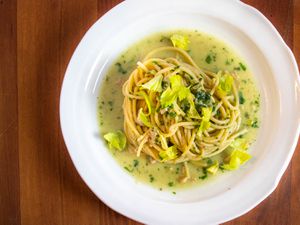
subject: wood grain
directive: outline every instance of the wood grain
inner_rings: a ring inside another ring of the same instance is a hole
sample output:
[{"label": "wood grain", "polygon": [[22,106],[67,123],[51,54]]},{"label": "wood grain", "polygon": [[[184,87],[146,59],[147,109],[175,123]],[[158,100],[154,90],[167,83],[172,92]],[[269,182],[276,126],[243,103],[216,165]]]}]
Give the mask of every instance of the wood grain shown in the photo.
[{"label": "wood grain", "polygon": [[27,0],[25,1],[18,1],[17,15],[18,39],[17,53],[18,65],[17,64],[18,82],[19,129],[20,197],[21,223],[25,225],[34,224],[63,224],[62,199],[61,189],[59,179],[60,175],[59,152],[59,123],[58,110],[60,81],[59,76],[60,72],[59,68],[60,60],[59,56],[60,42],[59,36],[60,26],[61,2],[48,0],[40,1]]},{"label": "wood grain", "polygon": [[20,224],[19,193],[19,182],[18,175],[19,171],[18,158],[18,108],[17,101],[18,97],[16,68],[17,64],[16,51],[17,35],[16,26],[16,0],[6,1],[0,0],[0,51],[1,55],[0,62],[0,224]]},{"label": "wood grain", "polygon": [[[122,0],[0,0],[0,51],[3,56],[0,59],[0,225],[41,225],[111,225],[140,224],[115,212],[102,203],[89,189],[80,178],[71,161],[67,151],[61,134],[58,113],[60,89],[65,70],[73,52],[82,37],[89,27],[101,16]],[[275,192],[258,206],[245,215],[226,223],[232,225],[258,225],[295,225],[300,224],[300,143],[297,148],[292,161]],[[245,0],[245,2],[257,8],[272,21],[289,46],[293,49],[297,59],[300,60],[300,0]]]},{"label": "wood grain", "polygon": [[[101,203],[95,196],[86,186],[76,171],[70,160],[61,135],[59,139],[60,159],[60,180],[62,204],[63,224],[75,224],[98,225],[100,224],[100,217],[99,204]],[[97,2],[92,0],[83,1],[81,0],[72,1],[64,0],[62,3],[61,13],[60,38],[60,80],[62,81],[66,67],[72,55],[75,48],[82,37],[87,30],[97,19]]]}]

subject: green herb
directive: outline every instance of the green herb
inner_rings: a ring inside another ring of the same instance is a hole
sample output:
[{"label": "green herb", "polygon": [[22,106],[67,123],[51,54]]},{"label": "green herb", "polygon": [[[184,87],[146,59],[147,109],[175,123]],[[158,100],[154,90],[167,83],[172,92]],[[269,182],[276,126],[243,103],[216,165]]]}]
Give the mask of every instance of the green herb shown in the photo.
[{"label": "green herb", "polygon": [[239,64],[241,69],[244,71],[246,71],[246,69],[247,69],[245,65],[240,62]]},{"label": "green herb", "polygon": [[255,128],[259,128],[258,123],[258,121],[256,119],[251,125],[251,127]]},{"label": "green herb", "polygon": [[169,187],[173,187],[174,186],[174,182],[169,182],[168,185]]},{"label": "green herb", "polygon": [[200,178],[198,179],[202,179],[203,180],[207,178],[208,177],[206,168],[204,168],[202,169],[203,175],[198,177]]},{"label": "green herb", "polygon": [[234,70],[239,71],[241,70],[240,67],[235,67]]},{"label": "green herb", "polygon": [[112,107],[113,107],[113,101],[108,101],[109,106]]},{"label": "green herb", "polygon": [[210,158],[208,158],[206,162],[207,162],[208,165],[212,165],[213,163],[212,159]]},{"label": "green herb", "polygon": [[247,112],[246,111],[244,115],[245,117],[246,118],[248,119],[249,117],[249,113]]},{"label": "green herb", "polygon": [[150,183],[151,182],[152,183],[155,179],[151,173],[149,176]]},{"label": "green herb", "polygon": [[245,103],[245,99],[242,92],[240,90],[239,92],[239,102],[240,104],[244,104]]},{"label": "green herb", "polygon": [[133,171],[132,167],[131,169],[126,166],[125,165],[124,169],[131,173],[132,171],[133,173]]},{"label": "green herb", "polygon": [[221,163],[219,166],[219,170],[220,168],[221,172],[225,172],[223,171],[225,170],[223,166],[225,164]]},{"label": "green herb", "polygon": [[202,179],[203,180],[207,178],[207,174],[203,174],[205,175],[199,177],[199,179]]},{"label": "green herb", "polygon": [[210,64],[212,61],[212,57],[209,55],[208,55],[205,60],[206,62],[206,63]]},{"label": "green herb", "polygon": [[126,74],[127,72],[128,71],[124,69],[121,63],[118,62],[115,64],[118,68],[118,72],[123,73],[121,74]]},{"label": "green herb", "polygon": [[177,112],[172,111],[167,114],[172,118],[175,118],[177,114],[175,113]]},{"label": "green herb", "polygon": [[217,54],[212,50],[209,51],[211,52],[207,55],[205,60],[207,64],[208,63],[209,64],[214,61],[215,63]]},{"label": "green herb", "polygon": [[135,159],[134,161],[133,159],[133,166],[136,167],[139,165],[139,161]]},{"label": "green herb", "polygon": [[176,195],[176,192],[173,191],[172,194]]},{"label": "green herb", "polygon": [[254,102],[255,106],[256,104],[258,108],[260,105],[259,98],[261,97],[258,96],[256,100]]},{"label": "green herb", "polygon": [[169,38],[165,36],[161,36],[160,41],[161,42],[168,41],[169,43]]},{"label": "green herb", "polygon": [[186,113],[189,111],[190,107],[190,105],[187,99],[183,99],[185,100],[181,101],[180,106],[181,109]]},{"label": "green herb", "polygon": [[168,82],[164,81],[162,81],[162,85],[161,83],[162,87],[163,88],[161,89],[166,90],[168,86]]},{"label": "green herb", "polygon": [[196,92],[194,101],[195,103],[196,108],[198,111],[203,107],[208,107],[212,105],[211,99],[211,95],[207,92],[203,91],[199,91],[197,92]]},{"label": "green herb", "polygon": [[179,173],[180,168],[178,166],[176,169],[176,174],[180,174]]}]

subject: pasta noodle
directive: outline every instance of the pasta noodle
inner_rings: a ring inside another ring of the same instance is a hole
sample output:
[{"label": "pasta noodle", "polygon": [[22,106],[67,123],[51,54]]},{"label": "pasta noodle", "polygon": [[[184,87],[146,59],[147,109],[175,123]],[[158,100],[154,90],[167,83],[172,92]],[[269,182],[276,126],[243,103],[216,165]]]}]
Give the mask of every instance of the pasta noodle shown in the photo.
[{"label": "pasta noodle", "polygon": [[[160,47],[148,53],[142,62],[138,62],[137,66],[123,86],[122,90],[124,97],[123,107],[124,115],[124,131],[128,141],[130,149],[135,149],[137,156],[143,153],[158,161],[168,163],[178,163],[190,161],[198,161],[221,153],[239,136],[243,134],[248,130],[240,130],[241,114],[239,107],[238,82],[233,74],[226,71],[220,71],[216,73],[199,68],[186,51],[175,47]],[[159,58],[155,56],[162,52],[170,52],[174,57]],[[169,92],[172,102],[164,105],[163,99]],[[143,87],[153,81],[155,88]],[[175,82],[180,82],[181,87],[177,86],[175,91]],[[172,82],[172,78],[177,79]]]}]

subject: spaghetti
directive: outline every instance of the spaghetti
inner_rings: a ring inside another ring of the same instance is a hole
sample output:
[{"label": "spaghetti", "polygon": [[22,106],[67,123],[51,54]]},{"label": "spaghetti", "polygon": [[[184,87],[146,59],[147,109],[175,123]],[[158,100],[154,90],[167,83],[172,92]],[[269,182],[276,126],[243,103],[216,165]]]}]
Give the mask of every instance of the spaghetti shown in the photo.
[{"label": "spaghetti", "polygon": [[[143,61],[137,63],[137,67],[131,74],[123,86],[122,90],[124,97],[123,107],[124,115],[124,130],[128,143],[128,148],[139,156],[143,153],[151,157],[156,161],[168,163],[178,163],[190,161],[199,161],[209,157],[217,155],[224,151],[237,137],[244,134],[248,130],[240,130],[241,120],[241,113],[239,107],[238,82],[235,74],[227,71],[220,71],[216,73],[199,68],[187,52],[180,48],[167,46],[155,49],[148,54]],[[163,52],[168,53],[176,56],[163,58],[155,56]]]}]

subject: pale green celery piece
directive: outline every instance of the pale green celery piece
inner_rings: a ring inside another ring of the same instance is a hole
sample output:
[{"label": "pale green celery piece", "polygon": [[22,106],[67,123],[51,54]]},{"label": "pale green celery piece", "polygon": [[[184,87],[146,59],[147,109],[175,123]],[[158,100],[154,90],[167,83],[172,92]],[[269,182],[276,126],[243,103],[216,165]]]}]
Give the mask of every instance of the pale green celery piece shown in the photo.
[{"label": "pale green celery piece", "polygon": [[177,146],[172,146],[170,147],[169,147],[165,150],[159,152],[159,156],[161,157],[162,161],[171,160],[176,158],[178,153],[178,151],[176,147]]},{"label": "pale green celery piece", "polygon": [[215,163],[206,169],[206,171],[207,171],[212,174],[216,174],[219,168],[219,164],[217,160]]},{"label": "pale green celery piece", "polygon": [[163,107],[165,107],[169,106],[173,104],[173,102],[177,100],[178,97],[180,101],[181,101],[186,98],[188,98],[191,94],[190,89],[184,86],[182,79],[182,77],[178,75],[173,75],[170,79],[171,88],[169,87],[163,92],[160,98],[160,102]]},{"label": "pale green celery piece", "polygon": [[199,128],[199,132],[202,132],[206,130],[210,127],[210,120],[212,112],[212,108],[208,108],[204,107],[202,109],[201,107],[202,113],[202,120]]},{"label": "pale green celery piece", "polygon": [[151,80],[141,86],[145,89],[149,89],[148,90],[156,92],[161,92],[162,90],[162,83],[163,77],[161,74],[157,76],[151,79]]},{"label": "pale green celery piece", "polygon": [[238,138],[234,140],[230,145],[232,148],[245,151],[246,150],[248,149],[249,145],[248,141],[246,139],[242,138]]},{"label": "pale green celery piece", "polygon": [[177,93],[174,91],[170,89],[172,88],[168,87],[161,95],[160,98],[160,102],[163,107],[166,107],[172,105],[175,100],[176,102],[177,97]]},{"label": "pale green celery piece", "polygon": [[245,151],[239,150],[233,150],[230,156],[230,158],[229,163],[223,165],[223,168],[229,170],[234,170],[238,169],[241,165],[245,164],[251,157],[252,156]]},{"label": "pale green celery piece", "polygon": [[143,91],[139,92],[138,94],[144,98],[146,102],[148,109],[148,110],[149,113],[145,115],[147,115],[147,116],[151,114],[152,114],[153,110],[152,104],[150,99],[148,95]]},{"label": "pale green celery piece", "polygon": [[170,37],[172,43],[174,47],[177,47],[184,50],[188,50],[189,48],[189,44],[190,42],[187,36],[183,35],[175,34]]},{"label": "pale green celery piece", "polygon": [[110,132],[104,135],[104,138],[108,143],[110,149],[116,149],[120,151],[124,150],[124,149],[126,145],[126,137],[124,133],[121,131],[119,130],[115,132]]},{"label": "pale green celery piece", "polygon": [[148,119],[146,114],[143,113],[143,109],[141,107],[138,113],[138,120],[139,120],[146,126],[150,128],[152,127],[152,126]]},{"label": "pale green celery piece", "polygon": [[225,96],[231,92],[234,80],[232,76],[230,74],[226,73],[222,75],[223,74],[219,72],[218,74],[220,77],[219,84],[217,88],[217,89],[221,95]]}]

